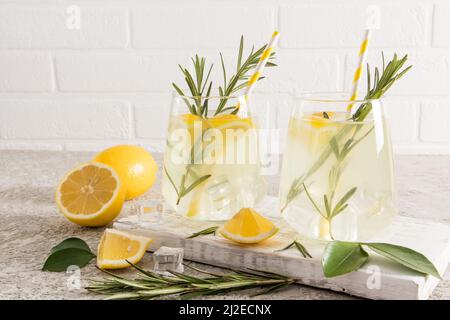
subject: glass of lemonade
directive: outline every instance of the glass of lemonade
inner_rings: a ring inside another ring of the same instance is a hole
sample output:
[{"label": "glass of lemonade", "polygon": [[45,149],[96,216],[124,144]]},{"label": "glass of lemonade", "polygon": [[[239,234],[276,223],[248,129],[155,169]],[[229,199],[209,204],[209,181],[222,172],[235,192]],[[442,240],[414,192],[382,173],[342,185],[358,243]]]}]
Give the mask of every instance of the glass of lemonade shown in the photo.
[{"label": "glass of lemonade", "polygon": [[192,219],[220,221],[228,219],[242,207],[252,207],[264,198],[266,191],[265,181],[261,174],[261,168],[258,147],[257,119],[249,112],[249,104],[245,96],[227,97],[193,97],[174,94],[172,100],[172,107],[169,121],[168,134],[165,151],[162,184],[162,193],[167,203],[178,213]]},{"label": "glass of lemonade", "polygon": [[326,240],[336,239],[349,241],[364,240],[370,238],[389,224],[397,212],[394,189],[393,156],[389,128],[381,100],[349,101],[350,94],[342,93],[307,94],[299,98],[290,118],[281,174],[280,193],[281,212],[284,219],[299,233],[312,238]]}]

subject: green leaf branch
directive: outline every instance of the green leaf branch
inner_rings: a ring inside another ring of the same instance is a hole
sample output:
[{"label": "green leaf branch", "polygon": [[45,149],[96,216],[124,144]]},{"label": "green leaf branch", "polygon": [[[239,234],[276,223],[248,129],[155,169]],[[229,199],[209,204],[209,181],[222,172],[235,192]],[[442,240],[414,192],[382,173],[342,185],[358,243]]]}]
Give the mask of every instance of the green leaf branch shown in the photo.
[{"label": "green leaf branch", "polygon": [[92,259],[96,257],[91,251],[89,247],[86,242],[81,239],[77,238],[68,238],[52,248],[49,256],[46,260],[43,266],[42,270],[44,271],[61,272],[66,271],[68,267],[73,265],[77,266],[81,268],[88,264]]},{"label": "green leaf branch", "polygon": [[402,246],[385,243],[346,242],[342,241],[333,241],[328,243],[323,253],[322,262],[323,272],[326,277],[334,277],[352,272],[360,268],[367,262],[369,255],[365,249],[368,248],[378,254],[383,256],[412,270],[441,279],[440,275],[436,268],[429,259],[422,254],[409,248]]}]

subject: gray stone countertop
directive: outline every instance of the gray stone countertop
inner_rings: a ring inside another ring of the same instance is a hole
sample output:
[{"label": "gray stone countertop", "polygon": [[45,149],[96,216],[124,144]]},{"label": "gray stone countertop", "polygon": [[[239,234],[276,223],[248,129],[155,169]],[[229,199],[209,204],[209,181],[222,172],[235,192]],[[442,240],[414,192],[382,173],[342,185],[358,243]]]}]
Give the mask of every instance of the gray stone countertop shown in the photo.
[{"label": "gray stone countertop", "polygon": [[[86,240],[94,252],[104,228],[83,228],[71,223],[59,213],[54,200],[55,186],[64,173],[76,165],[91,159],[92,154],[84,152],[16,151],[0,150],[0,299],[101,299],[101,296],[90,293],[83,289],[72,289],[66,285],[70,276],[65,273],[54,273],[40,271],[49,252],[50,248],[71,235]],[[450,156],[397,156],[396,161],[397,186],[399,197],[400,215],[429,219],[450,224]],[[269,296],[259,296],[260,299],[350,299],[355,298],[340,293],[298,285],[294,285],[287,289]],[[450,273],[446,272],[444,279],[435,290],[432,299],[450,299]],[[92,263],[81,270],[82,286],[87,284],[88,279],[97,278],[101,275]],[[217,299],[249,299],[249,291],[213,297]],[[145,268],[150,266],[151,255],[147,254],[140,264]],[[221,269],[197,264],[196,266],[208,270]],[[119,271],[124,275],[132,273],[130,269]],[[158,182],[150,192],[157,192]],[[160,162],[161,158],[158,154],[155,159]],[[272,182],[276,186],[276,176]]]}]

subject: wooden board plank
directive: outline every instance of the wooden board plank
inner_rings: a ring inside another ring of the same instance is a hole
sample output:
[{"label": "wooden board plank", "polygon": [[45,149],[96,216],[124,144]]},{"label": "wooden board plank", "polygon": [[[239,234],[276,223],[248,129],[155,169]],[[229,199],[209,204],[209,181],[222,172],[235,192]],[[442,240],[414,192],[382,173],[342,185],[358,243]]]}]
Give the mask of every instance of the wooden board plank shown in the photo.
[{"label": "wooden board plank", "polygon": [[[440,280],[430,276],[425,276],[405,268],[373,253],[364,267],[353,273],[333,278],[325,278],[322,271],[321,258],[325,243],[308,239],[302,239],[281,219],[273,219],[281,231],[276,236],[261,244],[244,246],[233,243],[219,236],[204,236],[191,239],[186,238],[195,232],[217,224],[215,223],[190,220],[170,212],[164,214],[160,223],[151,224],[147,223],[142,224],[142,217],[129,216],[114,223],[115,228],[153,237],[154,241],[148,250],[153,251],[161,246],[180,247],[184,248],[184,259],[225,267],[243,270],[251,268],[279,273],[297,279],[300,284],[329,289],[371,299],[427,299]],[[399,216],[389,228],[378,238],[373,240],[407,246],[424,254],[436,265],[441,274],[445,271],[450,261],[450,225],[423,220]],[[303,258],[295,248],[280,252],[274,252],[290,243],[296,238],[300,240],[312,255],[312,259]]]}]

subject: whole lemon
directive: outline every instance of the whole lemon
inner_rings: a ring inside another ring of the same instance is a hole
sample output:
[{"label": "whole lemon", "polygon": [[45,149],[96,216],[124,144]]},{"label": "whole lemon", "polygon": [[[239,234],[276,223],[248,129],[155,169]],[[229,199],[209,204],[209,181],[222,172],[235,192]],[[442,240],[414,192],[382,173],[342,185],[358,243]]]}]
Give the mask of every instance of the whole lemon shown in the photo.
[{"label": "whole lemon", "polygon": [[153,185],[156,178],[156,174],[158,169],[157,165],[151,154],[145,149],[141,147],[132,145],[119,145],[106,149],[95,156],[94,161],[106,164],[112,167],[118,174],[125,187],[126,191],[125,199],[128,200],[132,199],[144,193]]}]

